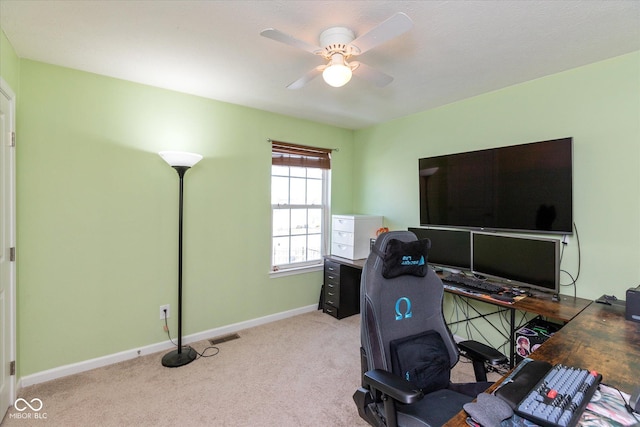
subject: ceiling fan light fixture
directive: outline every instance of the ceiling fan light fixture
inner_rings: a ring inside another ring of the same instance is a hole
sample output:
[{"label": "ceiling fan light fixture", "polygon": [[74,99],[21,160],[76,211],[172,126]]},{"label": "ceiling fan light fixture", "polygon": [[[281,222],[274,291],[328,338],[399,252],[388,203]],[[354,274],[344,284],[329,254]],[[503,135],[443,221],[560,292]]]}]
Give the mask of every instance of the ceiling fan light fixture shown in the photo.
[{"label": "ceiling fan light fixture", "polygon": [[352,70],[345,61],[343,55],[339,54],[334,54],[331,59],[331,63],[325,68],[322,74],[326,83],[334,87],[341,87],[350,81],[352,74]]}]

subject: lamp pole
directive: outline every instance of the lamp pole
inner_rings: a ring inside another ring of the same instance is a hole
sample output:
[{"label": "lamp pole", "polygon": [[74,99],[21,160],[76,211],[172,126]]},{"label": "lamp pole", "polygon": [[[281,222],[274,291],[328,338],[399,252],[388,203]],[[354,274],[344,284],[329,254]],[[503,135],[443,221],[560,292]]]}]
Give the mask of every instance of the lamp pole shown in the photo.
[{"label": "lamp pole", "polygon": [[165,354],[162,359],[163,366],[168,367],[179,367],[187,364],[195,360],[197,354],[193,348],[186,346],[183,350],[182,341],[182,294],[183,258],[182,254],[183,250],[183,202],[184,174],[203,157],[199,155],[191,153],[173,152],[161,152],[160,155],[177,171],[179,178],[179,194],[178,245],[178,340],[177,349]]}]

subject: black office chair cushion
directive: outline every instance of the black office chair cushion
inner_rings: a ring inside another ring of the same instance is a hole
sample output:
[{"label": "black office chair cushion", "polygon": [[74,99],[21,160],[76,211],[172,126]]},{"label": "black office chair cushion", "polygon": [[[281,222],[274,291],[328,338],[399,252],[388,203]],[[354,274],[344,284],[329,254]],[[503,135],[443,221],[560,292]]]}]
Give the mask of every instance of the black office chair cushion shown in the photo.
[{"label": "black office chair cushion", "polygon": [[466,395],[457,393],[449,389],[442,389],[424,396],[420,404],[408,405],[397,404],[398,411],[397,415],[398,421],[398,425],[405,427],[411,427],[415,426],[424,427],[425,425],[434,426],[442,426],[463,408],[464,404],[472,402],[474,398]]},{"label": "black office chair cushion", "polygon": [[396,239],[390,239],[387,244],[385,252],[381,255],[374,247],[374,250],[383,260],[382,274],[384,278],[391,279],[403,275],[411,275],[421,277],[426,276],[429,267],[427,263],[428,257],[428,253],[431,243],[429,239],[406,242]]},{"label": "black office chair cushion", "polygon": [[390,341],[390,346],[392,366],[392,372],[417,386],[425,394],[448,387],[450,379],[449,353],[440,335],[435,331],[427,331],[422,333]]}]

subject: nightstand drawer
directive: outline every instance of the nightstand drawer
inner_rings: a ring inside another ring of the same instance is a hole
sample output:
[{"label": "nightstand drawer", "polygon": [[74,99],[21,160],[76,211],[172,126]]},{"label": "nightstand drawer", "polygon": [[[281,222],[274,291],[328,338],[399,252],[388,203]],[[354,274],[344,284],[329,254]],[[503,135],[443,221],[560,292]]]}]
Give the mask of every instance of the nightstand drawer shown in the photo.
[{"label": "nightstand drawer", "polygon": [[337,264],[325,262],[324,275],[324,281],[325,285],[334,285],[336,286],[340,284],[340,269],[339,264]]},{"label": "nightstand drawer", "polygon": [[354,218],[348,218],[336,216],[334,214],[332,221],[332,229],[335,231],[342,231],[349,232],[353,233],[355,229],[355,222]]},{"label": "nightstand drawer", "polygon": [[329,292],[334,293],[339,293],[340,289],[340,285],[338,283],[326,282],[325,281],[325,286],[324,291],[326,296]]},{"label": "nightstand drawer", "polygon": [[332,306],[325,304],[324,309],[323,307],[323,312],[337,318],[339,318],[338,313],[338,309]]},{"label": "nightstand drawer", "polygon": [[325,286],[330,286],[334,287],[339,288],[340,282],[340,276],[333,273],[329,273],[325,272],[324,282]]},{"label": "nightstand drawer", "polygon": [[354,242],[354,233],[352,232],[343,231],[337,230],[333,230],[332,237],[332,242],[340,244],[348,245],[353,246]]},{"label": "nightstand drawer", "polygon": [[339,319],[358,313],[360,300],[359,295],[362,266],[354,266],[341,261],[347,261],[340,258],[336,257],[331,259],[325,258],[324,263],[324,280],[321,295],[321,301],[319,307],[323,308],[323,312]]},{"label": "nightstand drawer", "polygon": [[354,254],[354,246],[337,243],[333,242],[331,248],[332,246],[331,254],[337,256],[349,259],[355,259]]},{"label": "nightstand drawer", "polygon": [[369,254],[370,248],[370,239],[376,237],[376,231],[383,225],[383,218],[380,216],[358,215],[333,215],[332,219],[331,248],[331,254],[335,256],[352,260],[366,259]]},{"label": "nightstand drawer", "polygon": [[329,284],[325,286],[325,291],[324,300],[325,304],[331,305],[338,308],[340,304],[340,294],[339,285],[333,285]]},{"label": "nightstand drawer", "polygon": [[327,260],[325,260],[324,263],[324,268],[325,274],[328,273],[332,273],[339,276],[340,272],[340,264],[338,263]]}]

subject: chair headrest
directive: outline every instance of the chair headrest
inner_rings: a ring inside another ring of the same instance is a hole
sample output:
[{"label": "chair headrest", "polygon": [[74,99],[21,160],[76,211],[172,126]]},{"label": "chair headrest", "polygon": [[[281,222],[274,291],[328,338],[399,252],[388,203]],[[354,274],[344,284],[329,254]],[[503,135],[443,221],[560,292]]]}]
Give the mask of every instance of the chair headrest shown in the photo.
[{"label": "chair headrest", "polygon": [[377,236],[374,247],[375,248],[384,253],[386,249],[386,246],[391,239],[395,239],[404,242],[408,242],[417,240],[416,236],[413,232],[409,231],[389,231],[381,234]]},{"label": "chair headrest", "polygon": [[404,275],[409,275],[423,277],[427,274],[428,270],[427,260],[431,243],[429,239],[418,240],[414,233],[407,231],[394,231],[381,234],[376,240],[373,251],[382,261],[382,265],[381,272],[384,278],[389,279]]}]

